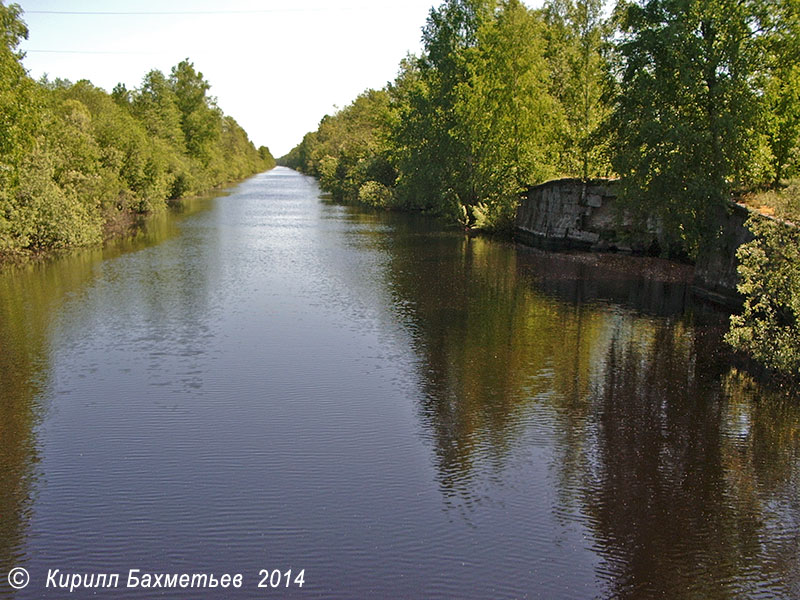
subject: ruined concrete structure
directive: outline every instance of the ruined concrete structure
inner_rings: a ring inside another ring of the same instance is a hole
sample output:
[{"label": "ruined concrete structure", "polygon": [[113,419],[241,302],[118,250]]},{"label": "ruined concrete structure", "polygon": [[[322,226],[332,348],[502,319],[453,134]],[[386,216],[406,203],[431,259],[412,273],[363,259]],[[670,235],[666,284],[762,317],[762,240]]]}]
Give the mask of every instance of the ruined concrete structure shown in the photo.
[{"label": "ruined concrete structure", "polygon": [[[598,251],[645,252],[657,245],[660,225],[656,219],[652,219],[643,226],[634,227],[631,221],[620,216],[615,206],[617,182],[613,180],[594,180],[586,182],[579,179],[559,179],[529,188],[518,208],[516,216],[516,237],[522,243],[552,249],[566,249],[571,248]],[[735,306],[742,302],[736,288],[738,280],[736,250],[740,245],[752,239],[752,235],[744,224],[751,213],[744,207],[731,202],[726,209],[722,209],[717,219],[719,234],[717,241],[700,252],[695,267],[693,290],[696,294],[719,303]]]}]

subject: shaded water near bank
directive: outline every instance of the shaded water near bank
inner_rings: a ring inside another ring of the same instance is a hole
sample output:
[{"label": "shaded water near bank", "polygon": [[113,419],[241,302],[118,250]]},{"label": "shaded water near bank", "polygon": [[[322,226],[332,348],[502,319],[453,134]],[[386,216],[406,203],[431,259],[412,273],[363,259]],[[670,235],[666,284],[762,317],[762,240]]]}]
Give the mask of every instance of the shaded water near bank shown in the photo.
[{"label": "shaded water near bank", "polygon": [[[685,598],[800,598],[800,408],[797,401],[771,393],[733,368],[721,342],[728,317],[689,300],[685,268],[657,260],[590,254],[552,254],[440,230],[424,217],[367,212],[321,200],[314,180],[279,167],[249,180],[220,197],[196,201],[182,214],[157,219],[137,241],[0,272],[0,598],[77,597],[66,590],[44,589],[50,568],[70,573],[121,573],[120,589],[100,591],[104,597],[152,597],[155,590],[123,589],[128,569],[162,573],[242,573],[245,585],[225,597],[338,598]],[[259,589],[260,570],[305,570],[303,588]],[[31,574],[30,587],[15,593],[6,583],[6,572],[24,566]],[[192,590],[191,597],[220,597],[220,590]],[[186,590],[157,590],[169,597],[186,597]]]}]

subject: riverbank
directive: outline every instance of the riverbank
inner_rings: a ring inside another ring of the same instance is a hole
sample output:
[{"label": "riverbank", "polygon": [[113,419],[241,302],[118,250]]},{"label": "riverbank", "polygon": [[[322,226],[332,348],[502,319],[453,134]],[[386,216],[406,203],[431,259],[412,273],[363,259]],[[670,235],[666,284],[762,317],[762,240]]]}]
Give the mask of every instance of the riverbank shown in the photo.
[{"label": "riverbank", "polygon": [[125,232],[139,216],[161,211],[170,199],[194,195],[246,177],[275,165],[274,159],[265,145],[257,149],[233,117],[225,115],[209,92],[210,84],[188,59],[181,61],[166,74],[154,69],[145,74],[139,87],[131,89],[120,83],[110,93],[84,79],[75,83],[62,79],[31,79],[20,61],[23,55],[11,52],[27,34],[18,6],[0,6],[0,16],[6,27],[5,52],[0,52],[0,70],[4,73],[0,93],[0,106],[4,107],[0,127],[0,253],[4,256],[35,256],[43,252],[92,246]]},{"label": "riverbank", "polygon": [[[715,235],[704,240],[693,261],[684,252],[667,254],[675,264],[691,265],[692,275],[689,290],[694,297],[722,308],[730,315],[730,329],[724,340],[738,351],[737,364],[759,378],[770,377],[781,387],[797,388],[800,376],[800,256],[794,258],[800,247],[798,229],[787,221],[785,210],[778,219],[753,208],[752,203],[730,202],[716,210],[710,223]],[[659,218],[653,215],[643,222],[635,223],[615,207],[617,181],[600,179],[588,181],[572,178],[549,181],[529,188],[523,196],[514,215],[511,238],[521,244],[553,251],[574,249],[601,252],[663,256],[664,234]],[[484,228],[467,226],[465,232],[468,237],[488,233]],[[796,195],[785,194],[780,200],[787,206]],[[404,207],[384,206],[386,210],[409,210]]]},{"label": "riverbank", "polygon": [[[702,241],[694,260],[690,292],[695,296],[722,306],[731,313],[730,328],[724,340],[734,348],[760,364],[758,370],[794,387],[800,382],[800,231],[795,224],[800,216],[800,194],[796,183],[781,190],[746,195],[708,212],[709,232]],[[594,251],[620,251],[630,253],[662,253],[664,226],[655,214],[642,221],[631,220],[617,205],[617,183],[612,180],[583,181],[576,179],[560,179],[529,187],[518,208],[515,223],[515,237],[523,243],[550,249],[575,248]]]},{"label": "riverbank", "polygon": [[[663,226],[658,218],[652,216],[643,222],[635,222],[620,211],[617,202],[617,181],[600,179],[588,181],[572,178],[564,178],[529,187],[523,196],[517,209],[514,228],[515,238],[522,243],[549,249],[578,249],[594,251],[615,251],[637,254],[663,254]],[[681,262],[692,262],[694,269],[692,292],[705,299],[735,310],[741,307],[743,298],[738,289],[739,281],[737,251],[742,245],[753,240],[753,235],[745,224],[755,213],[745,205],[731,202],[716,213],[712,229],[719,235],[702,246],[695,261],[689,261],[685,255],[674,257]]]},{"label": "riverbank", "polygon": [[154,219],[165,212],[180,210],[184,204],[220,193],[256,175],[270,171],[274,166],[270,167],[192,194],[176,198],[165,199],[156,209],[146,212],[136,212],[132,210],[111,208],[103,213],[103,222],[101,226],[101,237],[91,244],[62,247],[41,247],[16,249],[12,251],[0,251],[0,270],[8,267],[44,261],[73,252],[100,247],[104,247],[137,235]]}]

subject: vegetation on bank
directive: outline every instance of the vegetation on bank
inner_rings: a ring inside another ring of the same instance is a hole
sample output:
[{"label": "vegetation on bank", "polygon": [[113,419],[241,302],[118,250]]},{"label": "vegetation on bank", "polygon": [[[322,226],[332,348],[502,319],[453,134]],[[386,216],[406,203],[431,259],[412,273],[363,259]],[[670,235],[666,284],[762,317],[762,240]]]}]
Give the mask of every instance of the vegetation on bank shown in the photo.
[{"label": "vegetation on bank", "polygon": [[770,369],[800,379],[800,228],[800,181],[796,180],[781,188],[749,195],[745,200],[748,204],[767,216],[752,216],[748,224],[755,235],[754,240],[741,246],[738,251],[740,280],[739,289],[745,299],[742,313],[731,317],[731,327],[725,339],[735,347],[745,351]]},{"label": "vegetation on bank", "polygon": [[0,3],[0,209],[0,255],[90,245],[99,242],[116,224],[133,216],[163,209],[167,200],[192,195],[275,166],[268,148],[256,149],[234,118],[224,115],[208,92],[210,85],[188,59],[175,66],[169,75],[154,69],[145,76],[140,87],[130,91],[120,84],[110,94],[84,80],[74,83],[60,79],[33,81],[22,66],[18,43],[28,35],[19,6]]},{"label": "vegetation on bank", "polygon": [[[552,177],[619,176],[621,204],[629,217],[645,221],[654,217],[663,225],[661,250],[695,256],[700,248],[715,242],[714,218],[735,192],[780,189],[800,174],[800,7],[794,0],[618,0],[607,19],[603,0],[547,0],[542,9],[530,10],[517,0],[447,0],[432,10],[422,31],[423,51],[402,61],[397,78],[381,90],[367,90],[346,108],[324,118],[280,163],[318,177],[322,188],[338,198],[386,208],[428,211],[465,224],[498,230],[510,228],[521,190]],[[800,246],[797,229],[752,222],[756,240],[742,249],[742,290],[748,299],[743,314],[734,318],[728,341],[771,367],[800,378],[800,263],[794,250]]]},{"label": "vegetation on bank", "polygon": [[517,0],[499,2],[450,0],[433,10],[422,32],[424,51],[420,57],[409,56],[401,63],[398,78],[381,90],[368,90],[336,115],[324,116],[317,131],[309,133],[281,162],[285,165],[319,177],[321,187],[340,199],[355,200],[382,207],[430,211],[470,225],[504,230],[510,227],[520,191],[528,185],[560,175],[576,173],[587,177],[608,174],[609,165],[602,141],[597,141],[597,129],[608,108],[601,95],[607,82],[606,31],[600,0],[576,3],[550,2],[542,11],[531,11]]}]

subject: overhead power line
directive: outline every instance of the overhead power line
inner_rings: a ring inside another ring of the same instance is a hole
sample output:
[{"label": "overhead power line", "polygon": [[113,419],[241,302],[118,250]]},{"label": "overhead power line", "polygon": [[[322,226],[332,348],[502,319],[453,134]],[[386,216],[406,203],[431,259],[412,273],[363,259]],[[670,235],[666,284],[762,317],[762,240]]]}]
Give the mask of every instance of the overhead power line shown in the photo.
[{"label": "overhead power line", "polygon": [[24,53],[37,53],[60,54],[87,54],[110,55],[152,55],[159,54],[155,52],[137,51],[102,51],[80,50],[69,50],[47,49],[25,49]]},{"label": "overhead power line", "polygon": [[220,10],[198,11],[70,11],[48,10],[24,10],[25,14],[79,15],[134,16],[144,15],[145,16],[157,16],[164,15],[168,16],[181,15],[227,15],[264,14],[280,12],[320,12],[327,11],[360,10],[368,8],[366,5],[362,7],[328,7],[308,9],[309,8],[287,8],[244,10]]}]

